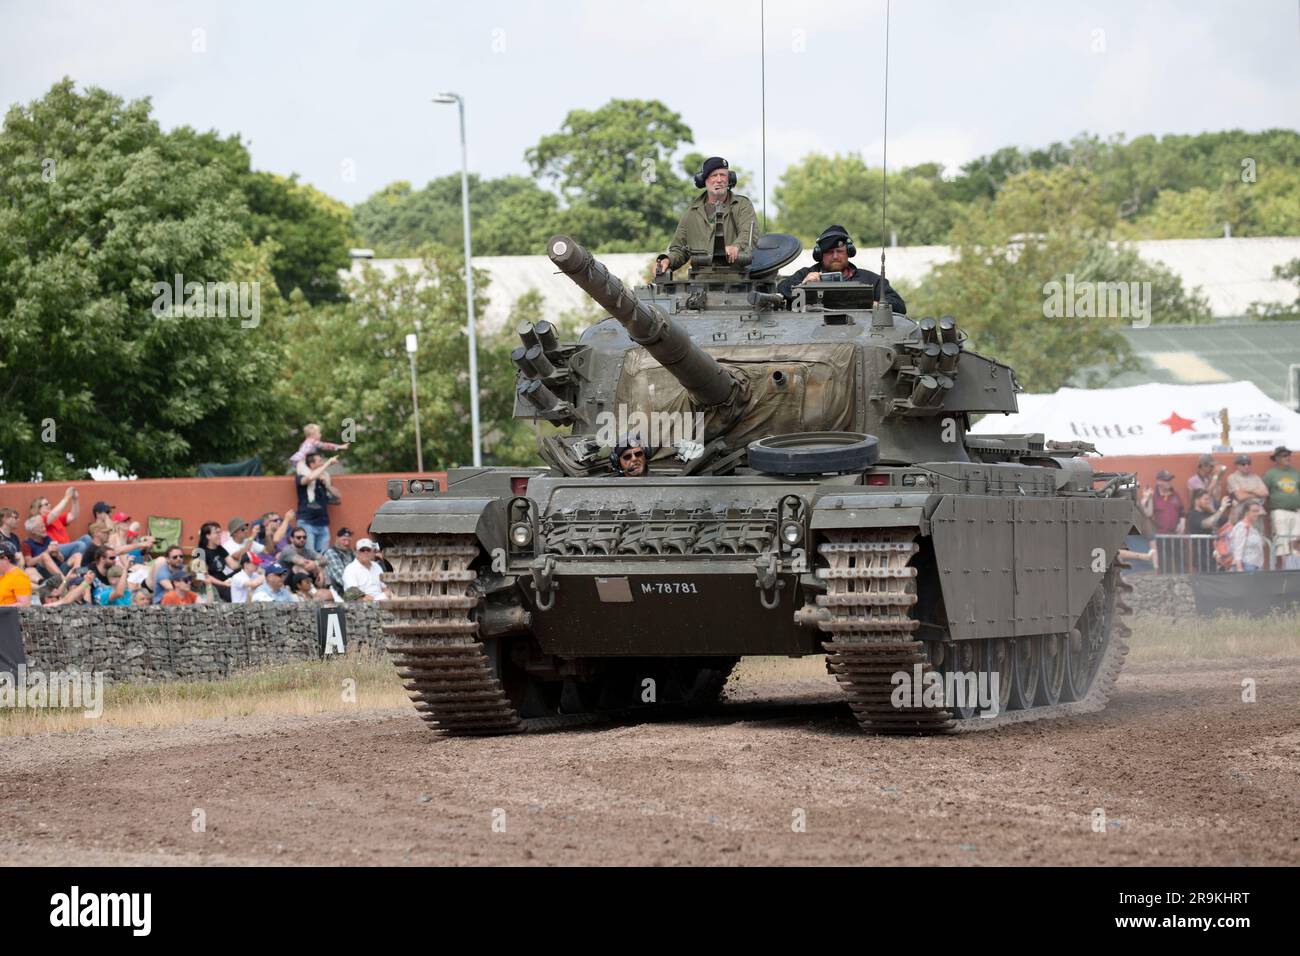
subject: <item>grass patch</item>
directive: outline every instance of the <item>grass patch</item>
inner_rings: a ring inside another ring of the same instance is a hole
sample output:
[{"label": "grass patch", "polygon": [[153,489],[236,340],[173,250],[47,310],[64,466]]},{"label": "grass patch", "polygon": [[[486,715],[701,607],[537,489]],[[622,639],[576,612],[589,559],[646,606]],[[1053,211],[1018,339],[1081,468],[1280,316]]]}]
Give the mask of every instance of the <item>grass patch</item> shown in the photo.
[{"label": "grass patch", "polygon": [[[74,732],[106,726],[155,728],[176,726],[202,720],[265,714],[298,715],[391,707],[411,706],[391,661],[380,652],[358,652],[341,659],[336,658],[252,669],[223,680],[109,684],[104,687],[103,714],[89,720],[81,710],[22,708],[0,708],[0,737],[50,732]],[[355,681],[353,700],[344,699],[348,680]]]},{"label": "grass patch", "polygon": [[1250,657],[1300,657],[1300,611],[1276,612],[1264,617],[1224,614],[1213,617],[1192,616],[1175,619],[1156,615],[1136,613],[1126,620],[1132,629],[1129,660],[1146,661],[1243,658]]}]

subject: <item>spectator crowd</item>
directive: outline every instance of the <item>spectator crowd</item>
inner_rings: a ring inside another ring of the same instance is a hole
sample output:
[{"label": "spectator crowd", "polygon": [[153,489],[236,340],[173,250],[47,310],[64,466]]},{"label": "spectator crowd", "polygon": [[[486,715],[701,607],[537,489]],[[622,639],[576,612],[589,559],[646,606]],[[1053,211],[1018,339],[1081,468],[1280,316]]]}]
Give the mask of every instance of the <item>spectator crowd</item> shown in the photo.
[{"label": "spectator crowd", "polygon": [[340,502],[326,471],[336,458],[324,459],[319,449],[342,450],[348,446],[321,442],[318,426],[308,425],[305,440],[293,459],[298,506],[282,514],[270,511],[251,521],[240,517],[206,522],[200,528],[197,547],[188,550],[174,543],[164,549],[130,515],[103,501],[95,502],[87,534],[72,540],[67,526],[79,518],[78,490],[71,488],[54,504],[46,496],[34,499],[25,518],[12,508],[0,508],[0,605],[62,606],[76,604],[141,606],[228,602],[233,603],[384,600],[392,595],[382,576],[392,570],[375,541],[364,537],[354,541],[352,529],[341,527],[331,537],[327,507]]},{"label": "spectator crowd", "polygon": [[1162,570],[1176,572],[1251,572],[1261,570],[1300,570],[1300,473],[1291,463],[1291,450],[1279,445],[1270,456],[1271,466],[1261,475],[1254,473],[1250,455],[1236,455],[1231,473],[1207,454],[1200,458],[1196,473],[1187,481],[1187,500],[1174,488],[1174,475],[1165,469],[1157,473],[1154,488],[1146,488],[1139,496],[1139,506],[1153,528],[1156,540],[1149,556]]}]

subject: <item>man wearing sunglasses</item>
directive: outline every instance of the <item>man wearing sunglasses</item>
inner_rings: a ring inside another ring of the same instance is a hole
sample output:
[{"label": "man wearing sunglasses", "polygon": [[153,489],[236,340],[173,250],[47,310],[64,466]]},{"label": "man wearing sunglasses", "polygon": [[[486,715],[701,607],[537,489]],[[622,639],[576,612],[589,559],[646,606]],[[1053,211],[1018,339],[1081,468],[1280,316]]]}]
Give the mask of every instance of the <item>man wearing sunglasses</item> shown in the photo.
[{"label": "man wearing sunglasses", "polygon": [[613,469],[618,476],[631,477],[641,477],[648,474],[648,451],[637,436],[622,436],[613,450],[610,457]]}]

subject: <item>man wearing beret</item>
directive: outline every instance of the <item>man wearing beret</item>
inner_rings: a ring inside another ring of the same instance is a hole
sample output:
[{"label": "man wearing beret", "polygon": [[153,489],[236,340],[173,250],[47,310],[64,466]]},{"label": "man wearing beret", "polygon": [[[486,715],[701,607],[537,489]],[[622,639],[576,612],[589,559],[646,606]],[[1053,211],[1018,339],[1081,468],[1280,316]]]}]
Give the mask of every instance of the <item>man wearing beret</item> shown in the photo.
[{"label": "man wearing beret", "polygon": [[750,200],[733,192],[735,177],[726,159],[714,156],[707,159],[694,179],[696,186],[705,189],[690,205],[681,220],[666,255],[659,255],[655,267],[656,275],[673,271],[689,261],[692,254],[712,254],[716,223],[722,222],[727,262],[734,263],[741,255],[751,255],[759,237],[755,212]]}]

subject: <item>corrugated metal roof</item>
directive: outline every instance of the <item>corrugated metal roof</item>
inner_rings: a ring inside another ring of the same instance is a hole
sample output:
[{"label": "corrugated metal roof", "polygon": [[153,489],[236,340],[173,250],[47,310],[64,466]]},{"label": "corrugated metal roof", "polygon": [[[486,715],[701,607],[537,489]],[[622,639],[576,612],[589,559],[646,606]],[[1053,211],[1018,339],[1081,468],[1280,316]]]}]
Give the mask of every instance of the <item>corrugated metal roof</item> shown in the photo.
[{"label": "corrugated metal roof", "polygon": [[[1273,267],[1300,257],[1300,237],[1207,239],[1141,241],[1134,244],[1141,257],[1164,264],[1180,276],[1185,288],[1199,287],[1209,301],[1215,318],[1242,317],[1253,301],[1290,302],[1296,298],[1295,285],[1273,278]],[[537,288],[545,300],[544,314],[551,319],[571,310],[586,310],[590,302],[574,284],[558,274],[546,256],[475,257],[475,267],[490,273],[489,306],[480,320],[481,330],[489,334],[503,328],[515,301],[530,289]],[[889,279],[917,284],[934,266],[954,258],[952,247],[942,246],[891,247],[886,257]],[[656,253],[601,254],[600,259],[621,280],[635,284],[643,282]],[[359,276],[361,262],[367,262],[388,275],[399,265],[417,269],[419,259],[372,259],[354,261],[351,273]],[[879,258],[864,248],[857,257],[866,268],[877,268]],[[806,252],[797,263],[786,269],[787,274],[807,259]]]},{"label": "corrugated metal roof", "polygon": [[1274,400],[1282,402],[1294,401],[1296,396],[1288,396],[1287,378],[1290,365],[1300,365],[1300,322],[1267,321],[1193,326],[1152,326],[1140,329],[1123,329],[1122,333],[1143,363],[1143,371],[1119,376],[1107,387],[1122,387],[1147,383],[1204,384],[1231,381],[1251,381]]}]

